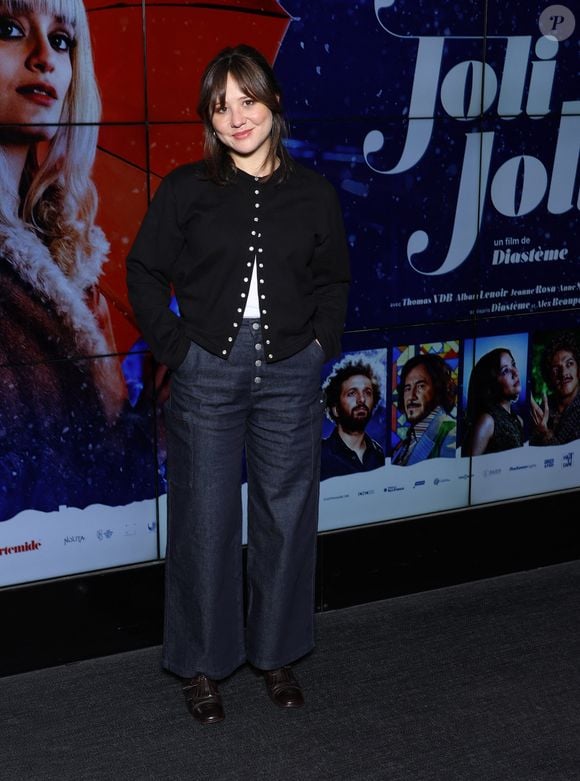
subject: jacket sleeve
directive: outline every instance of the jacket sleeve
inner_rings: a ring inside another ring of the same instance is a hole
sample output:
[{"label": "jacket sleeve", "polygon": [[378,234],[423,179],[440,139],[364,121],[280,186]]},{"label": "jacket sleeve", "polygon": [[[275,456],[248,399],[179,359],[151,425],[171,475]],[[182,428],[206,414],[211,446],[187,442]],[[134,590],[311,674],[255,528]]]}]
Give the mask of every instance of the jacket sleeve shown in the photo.
[{"label": "jacket sleeve", "polygon": [[313,256],[312,267],[317,305],[313,323],[316,337],[321,344],[327,361],[341,353],[341,338],[344,328],[350,282],[349,254],[342,214],[337,194],[330,184],[326,183],[323,214],[323,227]]},{"label": "jacket sleeve", "polygon": [[126,261],[127,283],[130,302],[138,325],[156,360],[172,369],[177,368],[185,358],[189,347],[189,339],[182,333],[179,316],[174,313],[170,307],[172,292],[172,270],[184,246],[184,237],[179,222],[178,204],[171,180],[166,178],[160,184],[146,213]]}]

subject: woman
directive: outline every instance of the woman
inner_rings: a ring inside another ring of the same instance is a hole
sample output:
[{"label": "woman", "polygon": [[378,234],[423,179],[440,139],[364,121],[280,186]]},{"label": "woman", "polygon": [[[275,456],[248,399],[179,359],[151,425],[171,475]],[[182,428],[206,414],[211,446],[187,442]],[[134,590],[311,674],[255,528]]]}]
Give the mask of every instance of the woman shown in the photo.
[{"label": "woman", "polygon": [[[302,706],[303,694],[290,665],[313,648],[313,593],[323,407],[319,375],[324,361],[340,353],[349,279],[347,248],[337,194],[325,179],[291,160],[283,143],[285,129],[279,85],[266,59],[252,47],[241,45],[223,50],[209,63],[202,77],[198,111],[205,128],[205,160],[176,168],[160,184],[127,260],[129,294],[136,318],[157,360],[171,369],[171,393],[165,407],[168,442],[168,535],[164,667],[185,680],[185,690],[192,715],[203,724],[221,721],[225,715],[217,683],[247,661],[263,673],[270,696],[279,707]],[[243,616],[240,476],[245,449],[248,485],[247,610],[245,634]],[[180,318],[169,309],[172,288],[178,301]]]},{"label": "woman", "polygon": [[473,368],[469,383],[466,415],[467,428],[462,450],[462,456],[472,456],[503,451],[523,446],[523,420],[511,407],[518,400],[521,390],[520,376],[512,353],[507,348],[497,348],[483,355]]},{"label": "woman", "polygon": [[109,247],[102,232],[94,223],[98,200],[90,175],[96,148],[100,103],[95,80],[86,15],[81,0],[1,0],[0,5],[0,373],[0,520],[11,518],[22,509],[56,510],[62,505],[84,506],[97,501],[119,504],[141,478],[143,462],[130,464],[124,454],[131,441],[130,431],[120,425],[125,403],[125,386],[117,357],[102,357],[91,362],[76,359],[89,356],[107,356],[115,351],[107,307],[96,285]]},{"label": "woman", "polygon": [[540,405],[531,397],[531,417],[533,428],[530,445],[552,445],[564,444],[580,438],[580,396],[579,392],[580,382],[579,376],[580,354],[580,347],[574,333],[560,333],[545,347],[540,366],[543,378],[551,392],[549,399],[545,392]]}]

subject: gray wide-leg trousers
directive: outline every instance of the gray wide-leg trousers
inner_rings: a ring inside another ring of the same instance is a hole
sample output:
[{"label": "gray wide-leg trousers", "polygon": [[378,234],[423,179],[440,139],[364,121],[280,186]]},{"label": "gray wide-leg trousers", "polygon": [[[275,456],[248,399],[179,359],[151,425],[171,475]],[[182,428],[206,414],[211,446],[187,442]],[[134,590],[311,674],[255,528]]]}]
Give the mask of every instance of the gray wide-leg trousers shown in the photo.
[{"label": "gray wide-leg trousers", "polygon": [[[261,669],[273,669],[294,661],[310,651],[314,644],[314,583],[318,513],[320,453],[323,411],[320,373],[325,355],[314,341],[293,357],[269,364],[264,359],[264,343],[259,321],[244,320],[227,361],[192,343],[184,363],[172,375],[170,396],[164,408],[167,431],[168,463],[168,537],[166,559],[165,619],[162,663],[169,671],[186,678],[202,672],[214,679],[224,678],[246,661]],[[241,479],[244,447],[246,455],[248,488],[247,611],[245,630],[242,567],[242,524]]]}]

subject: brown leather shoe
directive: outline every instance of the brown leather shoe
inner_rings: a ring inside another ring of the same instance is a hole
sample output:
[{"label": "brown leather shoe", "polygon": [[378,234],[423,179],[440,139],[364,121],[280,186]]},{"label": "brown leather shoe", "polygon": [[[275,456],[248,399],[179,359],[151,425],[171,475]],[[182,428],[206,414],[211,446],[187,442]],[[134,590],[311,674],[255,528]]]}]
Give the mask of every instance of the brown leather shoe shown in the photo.
[{"label": "brown leather shoe", "polygon": [[183,690],[188,708],[192,716],[201,724],[208,724],[220,722],[225,718],[225,715],[221,698],[216,681],[212,680],[203,674],[200,674],[184,682],[183,686]]},{"label": "brown leather shoe", "polygon": [[290,666],[286,666],[281,668],[264,672],[264,676],[268,693],[273,702],[277,705],[284,708],[296,708],[304,706],[304,696],[300,685],[296,679]]}]

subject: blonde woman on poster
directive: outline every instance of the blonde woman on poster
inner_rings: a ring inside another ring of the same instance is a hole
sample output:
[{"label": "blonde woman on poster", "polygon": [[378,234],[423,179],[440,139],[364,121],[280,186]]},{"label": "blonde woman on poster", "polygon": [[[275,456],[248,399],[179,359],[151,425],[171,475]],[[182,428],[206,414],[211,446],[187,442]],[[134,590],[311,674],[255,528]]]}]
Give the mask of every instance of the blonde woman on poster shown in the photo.
[{"label": "blonde woman on poster", "polygon": [[97,285],[109,246],[102,231],[95,224],[98,198],[90,175],[96,149],[100,106],[85,10],[81,0],[8,1],[0,3],[0,366],[0,478],[0,521],[13,516],[21,509],[53,510],[62,505],[84,506],[95,501],[119,504],[141,478],[142,463],[128,463],[124,449],[132,442],[126,416],[126,389],[117,357],[81,360],[90,356],[111,356],[115,351],[107,306]]}]

